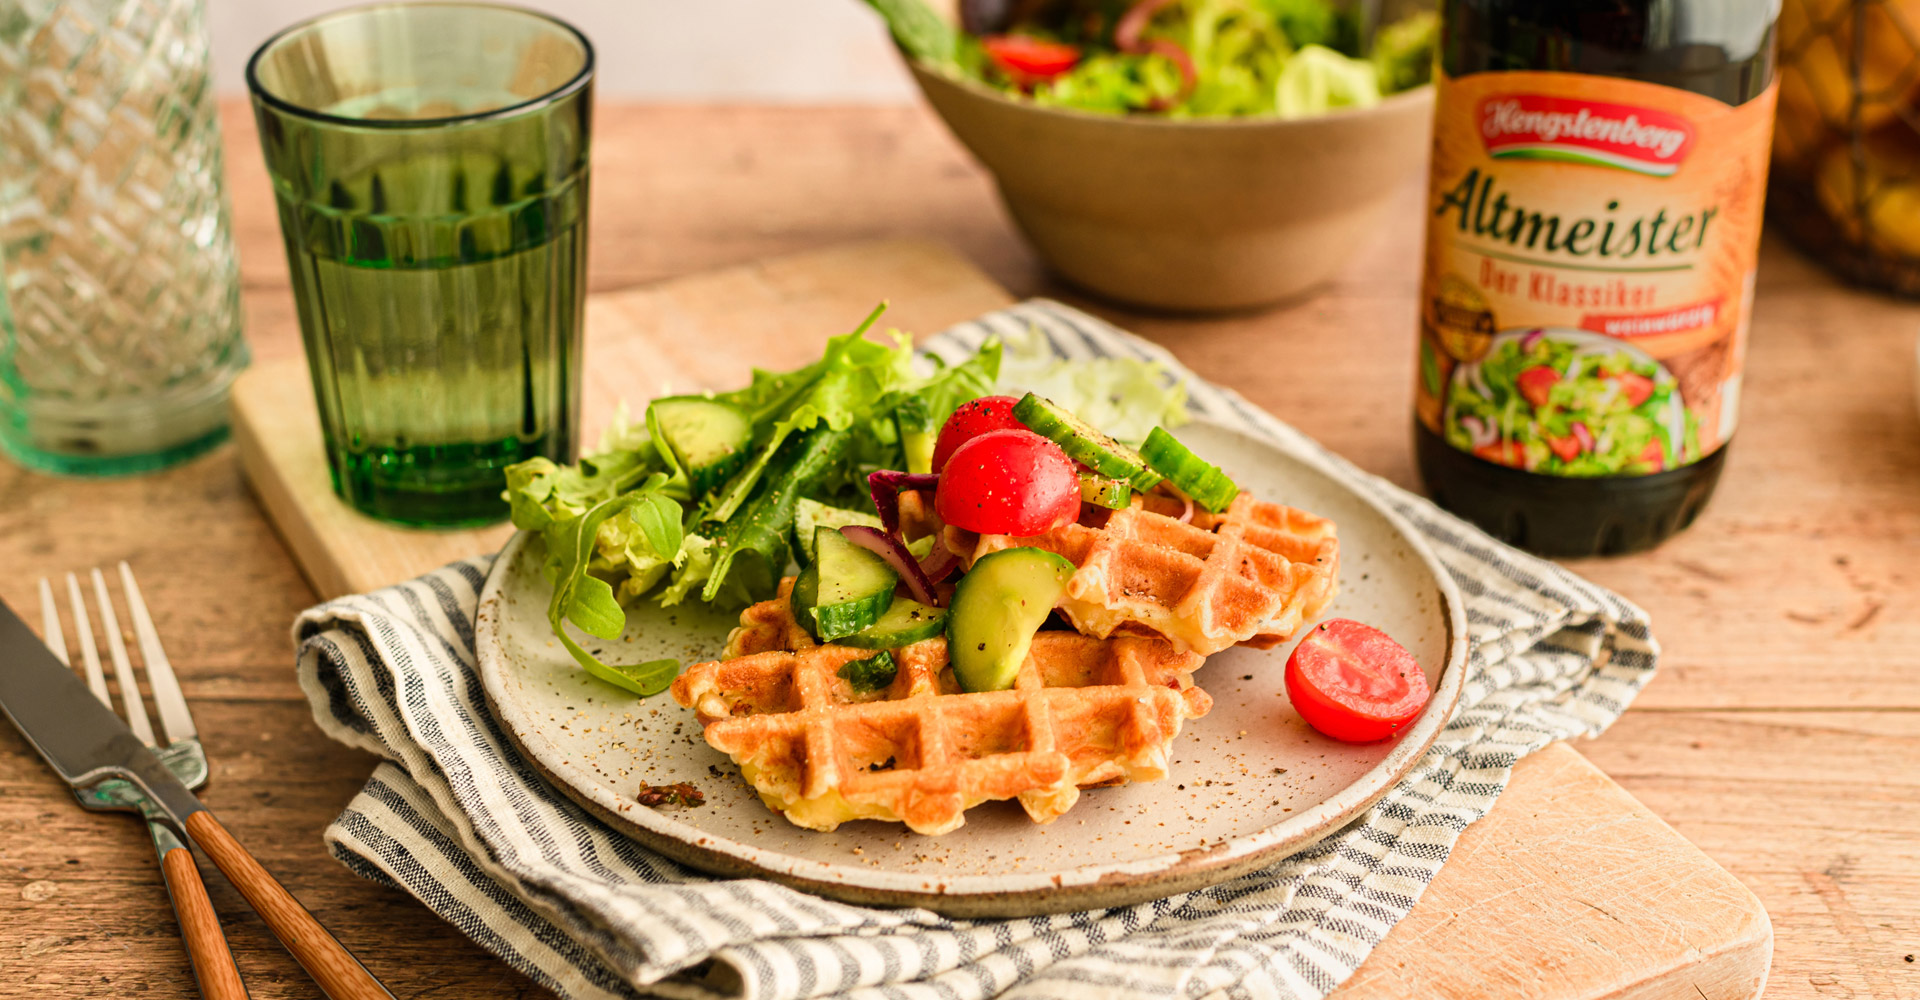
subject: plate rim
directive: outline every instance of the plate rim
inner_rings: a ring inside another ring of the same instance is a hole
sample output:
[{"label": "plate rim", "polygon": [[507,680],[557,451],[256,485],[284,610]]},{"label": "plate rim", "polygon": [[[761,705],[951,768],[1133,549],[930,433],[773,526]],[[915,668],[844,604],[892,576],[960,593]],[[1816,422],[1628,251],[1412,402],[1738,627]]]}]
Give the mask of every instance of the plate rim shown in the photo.
[{"label": "plate rim", "polygon": [[1464,688],[1468,647],[1464,601],[1455,582],[1426,540],[1404,517],[1330,468],[1326,460],[1232,425],[1197,417],[1194,422],[1237,437],[1319,475],[1381,516],[1425,566],[1438,590],[1447,631],[1446,654],[1432,698],[1388,756],[1324,801],[1259,831],[1203,847],[1061,871],[955,876],[904,873],[812,860],[704,831],[662,812],[615,801],[604,782],[578,788],[520,732],[525,719],[509,712],[497,612],[508,569],[532,536],[519,530],[505,543],[490,568],[478,600],[475,629],[475,661],[488,707],[515,748],[559,791],[621,832],[688,866],[717,875],[764,878],[814,894],[863,905],[916,906],[954,917],[1014,917],[1134,904],[1216,884],[1269,864],[1331,836],[1383,797],[1411,771],[1446,726]]}]

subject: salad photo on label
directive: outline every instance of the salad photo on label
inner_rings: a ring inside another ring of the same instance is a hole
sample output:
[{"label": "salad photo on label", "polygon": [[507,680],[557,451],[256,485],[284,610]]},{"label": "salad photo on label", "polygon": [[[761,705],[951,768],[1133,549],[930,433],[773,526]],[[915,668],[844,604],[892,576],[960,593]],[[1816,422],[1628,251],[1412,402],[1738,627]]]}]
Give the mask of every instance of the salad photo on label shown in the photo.
[{"label": "salad photo on label", "polygon": [[1693,462],[1700,457],[1697,422],[1684,402],[1678,381],[1664,366],[1626,342],[1586,332],[1539,329],[1501,333],[1483,359],[1456,367],[1446,394],[1446,442],[1487,461],[1533,472],[1572,477],[1589,477],[1655,473]]}]

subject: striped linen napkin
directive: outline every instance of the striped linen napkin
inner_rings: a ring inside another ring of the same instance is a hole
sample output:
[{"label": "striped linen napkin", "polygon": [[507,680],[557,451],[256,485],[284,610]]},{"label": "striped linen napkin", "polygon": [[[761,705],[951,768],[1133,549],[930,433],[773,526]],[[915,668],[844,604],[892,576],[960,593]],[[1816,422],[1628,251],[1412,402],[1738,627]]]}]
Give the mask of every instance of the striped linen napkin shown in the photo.
[{"label": "striped linen napkin", "polygon": [[821,899],[765,881],[715,879],[655,854],[600,822],[547,784],[513,748],[487,709],[473,661],[473,616],[489,560],[472,559],[379,592],[327,602],[295,622],[299,678],[324,732],[385,759],[325,836],[334,856],[367,879],[403,889],[516,969],[564,997],[796,998],[841,995],[867,1000],[973,1000],[986,997],[1253,998],[1316,1000],[1347,978],[1418,899],[1465,828],[1492,807],[1520,757],[1560,739],[1600,733],[1653,675],[1658,653],[1644,611],[1556,566],[1503,546],[1425,501],[1350,465],[1231,392],[1200,381],[1162,349],[1059,303],[1037,299],[955,327],[924,345],[949,360],[965,355],[994,332],[1019,336],[1036,327],[1062,358],[1135,357],[1156,360],[1187,381],[1194,415],[1264,437],[1390,506],[1423,533],[1465,596],[1472,649],[1467,683],[1454,719],[1412,773],[1360,819],[1316,846],[1255,873],[1211,888],[1132,907],[1003,921],[952,921],[924,911],[872,909]]}]

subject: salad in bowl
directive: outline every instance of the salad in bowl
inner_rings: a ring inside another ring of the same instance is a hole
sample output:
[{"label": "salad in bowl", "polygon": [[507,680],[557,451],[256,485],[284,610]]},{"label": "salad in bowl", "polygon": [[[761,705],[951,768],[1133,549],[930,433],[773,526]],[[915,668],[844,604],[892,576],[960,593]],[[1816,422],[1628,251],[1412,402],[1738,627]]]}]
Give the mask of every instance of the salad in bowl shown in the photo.
[{"label": "salad in bowl", "polygon": [[1616,338],[1586,331],[1538,328],[1508,331],[1496,336],[1482,359],[1462,365],[1453,372],[1443,420],[1448,442],[1487,461],[1535,472],[1570,477],[1593,477],[1660,472],[1696,461],[1701,456],[1696,417],[1686,408],[1676,376],[1643,350]]},{"label": "salad in bowl", "polygon": [[1298,118],[1378,104],[1382,97],[1429,83],[1439,18],[1433,10],[1418,10],[1366,31],[1357,7],[1320,0],[960,0],[958,27],[948,24],[922,0],[868,0],[886,19],[901,47],[923,63],[1044,106],[1107,114],[1154,113],[1173,118],[1255,116]]}]

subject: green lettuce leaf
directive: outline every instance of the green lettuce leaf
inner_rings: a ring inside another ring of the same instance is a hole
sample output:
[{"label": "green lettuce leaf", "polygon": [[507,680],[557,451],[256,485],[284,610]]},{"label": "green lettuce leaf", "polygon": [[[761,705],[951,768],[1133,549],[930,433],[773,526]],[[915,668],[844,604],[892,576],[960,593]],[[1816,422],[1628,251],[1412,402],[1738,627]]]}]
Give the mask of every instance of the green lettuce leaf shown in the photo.
[{"label": "green lettuce leaf", "polygon": [[1120,441],[1137,446],[1155,426],[1175,427],[1188,422],[1186,385],[1157,362],[1118,358],[1064,360],[1057,357],[1040,331],[1030,326],[1024,335],[1009,335],[997,382],[1003,389],[1014,393],[1030,391],[1049,398]]},{"label": "green lettuce leaf", "polygon": [[1321,45],[1309,45],[1298,50],[1285,62],[1275,88],[1275,112],[1282,118],[1310,117],[1345,108],[1362,108],[1378,104],[1381,99],[1378,74],[1372,63],[1350,57]]},{"label": "green lettuce leaf", "polygon": [[658,473],[635,491],[600,501],[577,516],[557,525],[547,536],[549,566],[554,572],[554,589],[547,615],[555,636],[589,675],[644,697],[663,691],[679,671],[678,660],[664,659],[628,665],[604,663],[581,646],[564,627],[569,620],[589,635],[608,640],[618,639],[625,626],[625,614],[608,582],[589,572],[600,527],[609,517],[641,508],[655,508],[635,521],[649,545],[673,541],[672,551],[678,551],[679,538],[652,534],[645,525],[653,524],[669,507],[677,536],[679,504],[657,492],[667,477]]},{"label": "green lettuce leaf", "polygon": [[[927,378],[893,391],[877,408],[882,414],[892,414],[891,428],[882,425],[875,436],[885,443],[887,429],[892,431],[894,455],[883,451],[872,455],[871,467],[903,468],[910,472],[922,473],[931,471],[931,457],[940,428],[963,402],[993,393],[1003,350],[999,337],[992,337],[971,357],[957,365],[940,367]],[[857,449],[855,453],[863,459],[869,457],[869,450]]]}]

